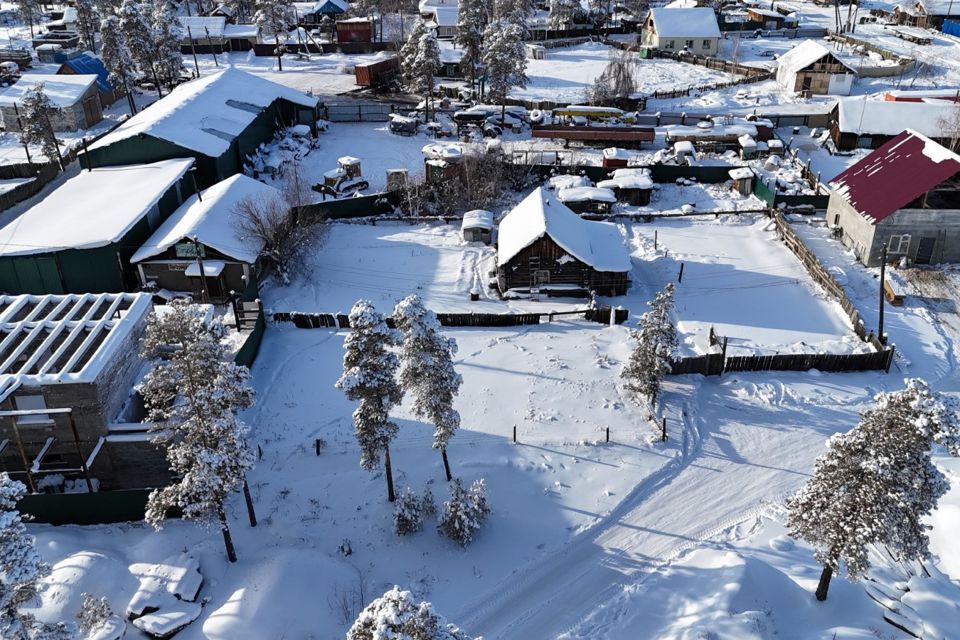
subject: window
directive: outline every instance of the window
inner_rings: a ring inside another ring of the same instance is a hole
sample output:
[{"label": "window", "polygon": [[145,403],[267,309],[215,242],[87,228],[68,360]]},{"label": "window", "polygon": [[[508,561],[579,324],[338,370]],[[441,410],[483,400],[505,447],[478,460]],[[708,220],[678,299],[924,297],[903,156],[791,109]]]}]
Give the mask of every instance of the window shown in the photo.
[{"label": "window", "polygon": [[903,255],[907,254],[910,245],[911,237],[908,233],[901,235],[894,235],[889,238],[888,243],[888,255]]},{"label": "window", "polygon": [[692,40],[686,40],[685,43],[685,48],[692,49],[694,45],[694,41]]},{"label": "window", "polygon": [[[47,408],[43,395],[30,395],[28,396],[16,396],[15,399],[16,410],[38,410]],[[35,414],[33,415],[22,415],[16,417],[16,422],[21,425],[40,424],[48,423],[52,421],[48,414]]]},{"label": "window", "polygon": [[710,50],[711,48],[711,41],[708,39],[704,39],[702,42],[702,49],[705,50]]},{"label": "window", "polygon": [[666,40],[664,43],[664,48],[667,49],[674,49],[674,40]]}]

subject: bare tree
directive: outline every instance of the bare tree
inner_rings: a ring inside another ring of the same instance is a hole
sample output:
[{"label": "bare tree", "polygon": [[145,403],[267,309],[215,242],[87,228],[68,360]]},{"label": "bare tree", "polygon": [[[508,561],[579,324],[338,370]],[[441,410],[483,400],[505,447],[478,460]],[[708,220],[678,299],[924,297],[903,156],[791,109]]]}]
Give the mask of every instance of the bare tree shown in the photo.
[{"label": "bare tree", "polygon": [[937,123],[940,130],[943,144],[953,151],[960,151],[960,92],[958,92],[957,102],[954,107],[950,112],[940,117]]},{"label": "bare tree", "polygon": [[630,51],[612,52],[611,58],[603,72],[595,80],[593,85],[589,88],[587,97],[589,102],[596,105],[604,105],[622,99],[630,98],[636,91],[636,82],[634,77],[636,64],[636,56]]}]

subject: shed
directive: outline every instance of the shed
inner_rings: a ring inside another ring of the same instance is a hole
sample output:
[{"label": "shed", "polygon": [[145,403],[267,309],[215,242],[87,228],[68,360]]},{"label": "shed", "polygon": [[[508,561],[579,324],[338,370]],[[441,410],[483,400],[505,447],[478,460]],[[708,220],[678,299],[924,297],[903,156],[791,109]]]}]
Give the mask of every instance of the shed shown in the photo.
[{"label": "shed", "polygon": [[497,268],[498,286],[503,293],[513,290],[522,293],[535,290],[567,294],[591,291],[612,296],[624,295],[629,285],[630,258],[618,228],[609,223],[584,220],[543,188],[537,188],[520,203],[499,223]]},{"label": "shed", "polygon": [[192,159],[176,159],[147,164],[98,168],[80,172],[0,230],[0,290],[10,293],[50,294],[130,291],[138,284],[129,260],[132,255],[192,191],[192,181],[184,177],[194,163]]},{"label": "shed", "polygon": [[117,88],[109,81],[109,73],[100,57],[85,52],[62,63],[57,72],[58,75],[97,75],[96,83],[101,105],[103,107],[109,106],[125,95],[122,87]]},{"label": "shed", "polygon": [[876,149],[908,128],[942,143],[947,141],[941,122],[955,118],[957,106],[952,101],[934,100],[927,102],[909,102],[878,100],[870,100],[860,96],[840,99],[831,113],[830,135],[837,149],[846,151],[858,148]]},{"label": "shed", "polygon": [[177,16],[181,38],[181,51],[185,53],[220,53],[228,49],[226,34],[226,18],[221,16]]},{"label": "shed", "polygon": [[474,210],[464,213],[461,229],[463,240],[467,242],[472,242],[477,241],[486,244],[490,244],[492,240],[493,220],[493,213],[485,210]]},{"label": "shed", "polygon": [[52,120],[55,131],[74,131],[91,127],[103,119],[97,84],[99,76],[90,74],[74,75],[34,74],[25,74],[13,85],[0,92],[0,115],[5,130],[9,132],[20,132],[20,122],[16,111],[23,111],[22,100],[28,91],[42,84],[45,93],[54,105],[60,108],[59,115]]},{"label": "shed", "polygon": [[634,206],[644,206],[649,204],[654,185],[649,168],[621,168],[615,170],[610,179],[599,182],[596,186],[613,190],[618,201]]},{"label": "shed", "polygon": [[885,246],[889,261],[905,259],[918,264],[934,264],[944,262],[960,262],[960,156],[920,133],[908,129],[838,175],[830,183],[832,188],[827,213],[827,222],[834,227],[839,227],[841,239],[866,266],[876,266],[880,264]]},{"label": "shed", "polygon": [[679,51],[684,49],[696,55],[709,56],[716,55],[721,34],[714,10],[709,7],[681,8],[663,8],[652,8],[644,22],[641,33],[641,45],[668,51]]},{"label": "shed", "polygon": [[611,189],[591,186],[564,187],[557,191],[557,196],[560,201],[574,212],[580,214],[598,214],[605,215],[610,213],[617,200],[616,194]]},{"label": "shed", "polygon": [[674,143],[673,146],[675,157],[680,164],[690,164],[696,159],[696,151],[693,142],[688,140],[681,140]]},{"label": "shed", "polygon": [[602,150],[602,166],[606,168],[611,168],[626,167],[629,161],[629,154],[627,150],[615,147],[609,147]]},{"label": "shed", "polygon": [[260,30],[258,26],[254,24],[227,24],[224,29],[224,36],[231,51],[248,51],[254,48],[258,41]]},{"label": "shed", "polygon": [[[284,210],[289,209],[279,190],[242,174],[237,174],[188,198],[131,257],[144,287],[163,289],[174,292],[190,292],[196,300],[202,301],[204,284],[209,302],[220,303],[228,300],[231,290],[249,299],[256,298],[257,262],[262,247],[259,242],[243,236],[237,220],[237,207],[244,199],[279,205]],[[193,238],[199,243],[200,258],[204,265],[205,282],[200,281],[197,248]]]},{"label": "shed", "polygon": [[734,169],[730,170],[728,174],[733,182],[733,190],[744,196],[748,196],[752,194],[753,190],[753,181],[755,176],[752,170],[748,167],[739,167]]},{"label": "shed", "polygon": [[197,179],[201,187],[210,186],[242,170],[245,159],[263,142],[271,140],[277,127],[304,123],[314,127],[318,116],[317,98],[246,72],[230,68],[178,86],[163,98],[126,121],[111,132],[90,145],[84,161],[99,166],[140,163],[172,158],[193,157],[197,164]]},{"label": "shed", "polygon": [[338,43],[362,42],[367,43],[372,42],[373,38],[373,22],[368,18],[357,17],[336,21],[336,35]]},{"label": "shed", "polygon": [[756,157],[758,152],[757,143],[752,136],[745,134],[738,138],[738,142],[740,147],[740,154],[742,159],[750,159]]},{"label": "shed", "polygon": [[849,95],[856,75],[855,70],[845,63],[829,49],[820,43],[812,40],[806,40],[778,58],[777,64],[777,82],[789,90],[805,96],[814,95]]},{"label": "shed", "polygon": [[764,9],[757,7],[749,7],[747,10],[747,17],[750,22],[762,23],[767,30],[774,30],[792,27],[796,27],[798,23],[797,17],[788,16],[771,9]]}]

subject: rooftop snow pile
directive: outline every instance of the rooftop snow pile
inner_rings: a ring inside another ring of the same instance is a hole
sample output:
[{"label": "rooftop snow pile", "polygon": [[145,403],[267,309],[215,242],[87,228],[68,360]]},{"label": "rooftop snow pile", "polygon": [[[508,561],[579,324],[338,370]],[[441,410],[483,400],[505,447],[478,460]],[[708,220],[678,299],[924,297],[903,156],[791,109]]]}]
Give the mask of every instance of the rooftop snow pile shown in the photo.
[{"label": "rooftop snow pile", "polygon": [[839,131],[846,133],[857,133],[863,135],[899,135],[907,126],[926,136],[939,137],[943,135],[941,122],[945,120],[949,121],[954,117],[957,105],[951,101],[917,102],[873,100],[857,97],[840,99],[837,104]]},{"label": "rooftop snow pile", "polygon": [[20,106],[23,98],[28,91],[42,84],[44,93],[55,106],[63,108],[76,104],[93,84],[97,82],[98,76],[89,74],[79,75],[25,74],[17,82],[0,93],[0,106]]},{"label": "rooftop snow pile", "polygon": [[492,229],[493,225],[493,216],[492,212],[484,210],[474,210],[464,213],[461,229]]},{"label": "rooftop snow pile", "polygon": [[612,190],[606,188],[587,186],[578,186],[576,187],[568,187],[560,189],[557,194],[558,198],[564,203],[571,202],[585,202],[590,201],[616,203],[616,197]]},{"label": "rooftop snow pile", "polygon": [[879,148],[837,176],[831,183],[835,194],[850,203],[855,209],[873,222],[882,221],[940,183],[960,173],[960,157],[922,134],[908,129]]},{"label": "rooftop snow pile", "polygon": [[0,230],[0,256],[14,256],[53,252],[65,249],[90,249],[106,246],[123,238],[153,207],[160,199],[193,166],[193,159],[172,159],[149,164],[95,168],[91,171],[83,171],[63,184],[38,203]]},{"label": "rooftop snow pile", "polygon": [[195,237],[204,245],[246,263],[254,263],[260,250],[257,242],[240,237],[235,215],[237,205],[248,198],[257,201],[275,201],[286,207],[278,190],[243,174],[237,174],[201,192],[201,199],[195,194],[190,197],[169,217],[131,258],[132,263],[141,262],[164,252],[182,240]]},{"label": "rooftop snow pile", "polygon": [[628,272],[631,268],[629,256],[618,229],[614,224],[584,220],[556,199],[554,195],[541,188],[537,188],[511,211],[500,223],[499,229],[498,266],[504,266],[521,251],[545,235],[549,237],[573,257],[599,271]]},{"label": "rooftop snow pile", "polygon": [[651,10],[652,19],[657,33],[661,38],[717,38],[721,36],[714,9],[707,7],[699,7],[695,8],[656,8]]},{"label": "rooftop snow pile", "polygon": [[602,181],[597,185],[598,187],[628,189],[653,189],[654,185],[649,169],[637,168],[621,168],[614,171],[613,175],[610,179]]},{"label": "rooftop snow pile", "polygon": [[778,80],[785,74],[798,72],[827,56],[831,57],[846,68],[851,74],[855,71],[834,55],[832,51],[822,44],[813,40],[807,40],[795,46],[777,59],[777,70]]},{"label": "rooftop snow pile", "polygon": [[558,175],[550,178],[547,183],[547,188],[550,189],[560,190],[566,188],[570,188],[584,186],[592,186],[590,181],[585,176],[577,175]]},{"label": "rooftop snow pile", "polygon": [[315,107],[318,100],[314,97],[254,75],[231,68],[178,86],[171,93],[128,120],[116,129],[90,146],[90,151],[143,134],[160,139],[211,157],[218,157],[228,150],[232,140],[248,127],[260,113],[279,98],[306,107]]}]

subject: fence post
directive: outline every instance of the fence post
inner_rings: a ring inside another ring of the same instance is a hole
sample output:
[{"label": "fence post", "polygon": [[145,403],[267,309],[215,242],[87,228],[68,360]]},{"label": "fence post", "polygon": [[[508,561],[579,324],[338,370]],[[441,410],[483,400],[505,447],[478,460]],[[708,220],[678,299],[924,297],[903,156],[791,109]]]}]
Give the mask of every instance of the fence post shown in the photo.
[{"label": "fence post", "polygon": [[609,443],[610,439],[610,429],[608,425],[606,428],[606,442]]},{"label": "fence post", "polygon": [[662,440],[663,442],[667,441],[667,421],[666,417],[662,417]]},{"label": "fence post", "polygon": [[513,425],[513,443],[516,444],[517,442],[517,429],[516,425]]},{"label": "fence post", "polygon": [[680,269],[678,276],[678,283],[682,282],[682,280],[684,269],[684,264],[685,263],[681,262]]}]

